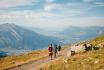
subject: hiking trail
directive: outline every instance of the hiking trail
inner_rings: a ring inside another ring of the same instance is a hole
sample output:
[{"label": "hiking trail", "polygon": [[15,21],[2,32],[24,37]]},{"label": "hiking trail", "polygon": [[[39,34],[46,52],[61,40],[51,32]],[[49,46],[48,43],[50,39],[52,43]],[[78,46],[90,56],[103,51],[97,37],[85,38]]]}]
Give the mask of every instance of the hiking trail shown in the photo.
[{"label": "hiking trail", "polygon": [[69,48],[67,48],[63,50],[59,53],[62,55],[55,57],[57,58],[53,58],[53,60],[50,59],[48,55],[47,56],[36,61],[34,61],[21,65],[20,65],[10,68],[4,70],[37,70],[42,67],[46,64],[55,60],[61,57],[65,57],[67,53],[69,50]]}]

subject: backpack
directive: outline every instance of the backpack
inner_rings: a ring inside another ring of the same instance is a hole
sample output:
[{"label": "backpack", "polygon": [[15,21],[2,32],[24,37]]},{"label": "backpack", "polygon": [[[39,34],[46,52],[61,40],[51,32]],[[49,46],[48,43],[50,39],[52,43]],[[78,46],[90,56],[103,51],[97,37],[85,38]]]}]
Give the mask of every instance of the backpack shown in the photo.
[{"label": "backpack", "polygon": [[49,49],[49,52],[52,52],[53,48],[51,47],[49,47],[48,51]]},{"label": "backpack", "polygon": [[58,46],[58,51],[62,50],[61,49],[61,46]]}]

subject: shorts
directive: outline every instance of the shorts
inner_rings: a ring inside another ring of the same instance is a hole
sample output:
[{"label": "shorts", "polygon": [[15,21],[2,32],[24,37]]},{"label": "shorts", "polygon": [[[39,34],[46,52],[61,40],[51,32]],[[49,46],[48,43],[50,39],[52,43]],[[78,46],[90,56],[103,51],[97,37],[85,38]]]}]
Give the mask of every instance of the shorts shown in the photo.
[{"label": "shorts", "polygon": [[49,52],[49,56],[53,55],[53,53],[51,52]]}]

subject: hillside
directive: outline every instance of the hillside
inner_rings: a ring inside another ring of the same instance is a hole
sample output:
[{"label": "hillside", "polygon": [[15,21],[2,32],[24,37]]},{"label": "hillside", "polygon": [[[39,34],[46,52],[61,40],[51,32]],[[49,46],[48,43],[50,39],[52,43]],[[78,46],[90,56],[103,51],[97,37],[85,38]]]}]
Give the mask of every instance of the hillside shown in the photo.
[{"label": "hillside", "polygon": [[6,58],[0,58],[0,70],[4,70],[4,69],[8,70],[8,68],[10,68],[23,65],[26,64],[39,60],[43,58],[46,58],[48,54],[49,53],[45,50],[40,50],[36,51],[36,50],[29,53],[26,53],[21,55],[17,55],[13,56],[15,55],[4,57]]},{"label": "hillside", "polygon": [[[38,70],[36,69],[43,70],[103,70],[104,68],[104,49],[103,45],[101,46],[99,46],[99,49],[91,51],[83,52],[78,52],[74,55],[72,56],[68,56],[66,55],[70,52],[69,51],[73,45],[65,45],[62,51],[60,52],[60,56],[57,56],[57,58],[53,58],[53,60],[50,60],[50,58],[46,56],[48,56],[48,52],[47,50],[43,51],[45,50],[37,51],[33,51],[32,53],[20,55],[21,56],[13,56],[7,57],[2,59],[2,58],[0,59],[2,63],[1,66],[3,68],[9,69],[8,68],[11,70],[20,70],[18,69],[27,70],[35,70],[33,69]],[[104,40],[104,36],[99,36],[101,37],[98,37],[95,39],[87,41],[88,42],[82,42],[85,43],[92,44],[94,47],[98,47],[97,45],[101,43],[104,43],[104,42],[101,41]],[[94,45],[93,42],[96,41],[96,45],[97,46],[94,46],[95,42]],[[81,43],[82,44],[81,42],[79,45],[79,47]]]},{"label": "hillside", "polygon": [[58,42],[56,41],[58,40],[52,37],[42,35],[35,32],[19,26],[14,24],[10,24],[6,23],[8,24],[1,24],[0,27],[0,50],[3,51],[8,51],[6,52],[11,51],[9,52],[14,51],[13,53],[17,50],[22,50],[19,52],[27,50],[34,50],[38,49],[42,48],[40,49],[47,47],[48,45],[49,44],[54,41],[54,42]]},{"label": "hillside", "polygon": [[83,27],[72,26],[68,28],[61,32],[60,34],[64,36],[63,37],[66,41],[71,43],[76,42],[87,40],[92,39],[96,37],[104,34],[104,27],[102,26],[103,27],[99,26],[95,26],[85,27]]},{"label": "hillside", "polygon": [[[48,50],[40,50],[36,51],[36,50],[29,53],[15,56],[9,56],[4,58],[0,58],[0,64],[1,62],[0,66],[0,70],[37,70],[38,69],[47,63],[48,63],[55,60],[55,59],[58,59],[56,58],[54,58],[54,60],[50,60],[50,58],[48,56]],[[63,56],[57,57],[59,58],[64,56],[67,50],[68,50],[67,46],[66,46],[63,48],[62,49],[61,53],[63,53]]]},{"label": "hillside", "polygon": [[46,65],[42,68],[39,70],[47,70],[45,69],[50,70],[104,70],[104,43],[104,36],[99,36],[101,37],[98,37],[94,39],[87,42],[88,44],[90,41],[90,44],[95,45],[96,45],[97,48],[98,46],[99,44],[103,44],[103,45],[99,46],[100,48],[99,50],[95,50],[83,53],[78,53],[73,56],[67,58],[67,60],[63,58],[56,60]]},{"label": "hillside", "polygon": [[58,32],[56,28],[56,30],[54,29],[42,29],[31,27],[29,28],[28,26],[27,28],[36,32],[43,35],[49,36],[56,37],[65,43],[75,43],[81,41],[88,40],[96,37],[104,34],[104,26],[91,26],[85,27],[75,26],[71,26],[69,27],[68,27],[62,30],[58,30]]},{"label": "hillside", "polygon": [[103,47],[104,45],[104,36],[100,36],[95,39],[90,41],[89,42],[95,46],[99,47]]}]

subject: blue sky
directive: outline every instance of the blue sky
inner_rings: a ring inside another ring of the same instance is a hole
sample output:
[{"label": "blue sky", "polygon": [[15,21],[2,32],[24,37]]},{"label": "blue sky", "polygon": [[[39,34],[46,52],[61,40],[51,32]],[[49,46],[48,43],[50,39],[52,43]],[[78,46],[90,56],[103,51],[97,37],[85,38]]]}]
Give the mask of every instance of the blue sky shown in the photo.
[{"label": "blue sky", "polygon": [[0,24],[7,23],[14,23],[18,25],[28,26],[32,26],[33,27],[46,29],[48,28],[52,28],[57,29],[57,28],[61,29],[66,28],[70,26],[99,26],[104,26],[104,0],[0,0]]}]

